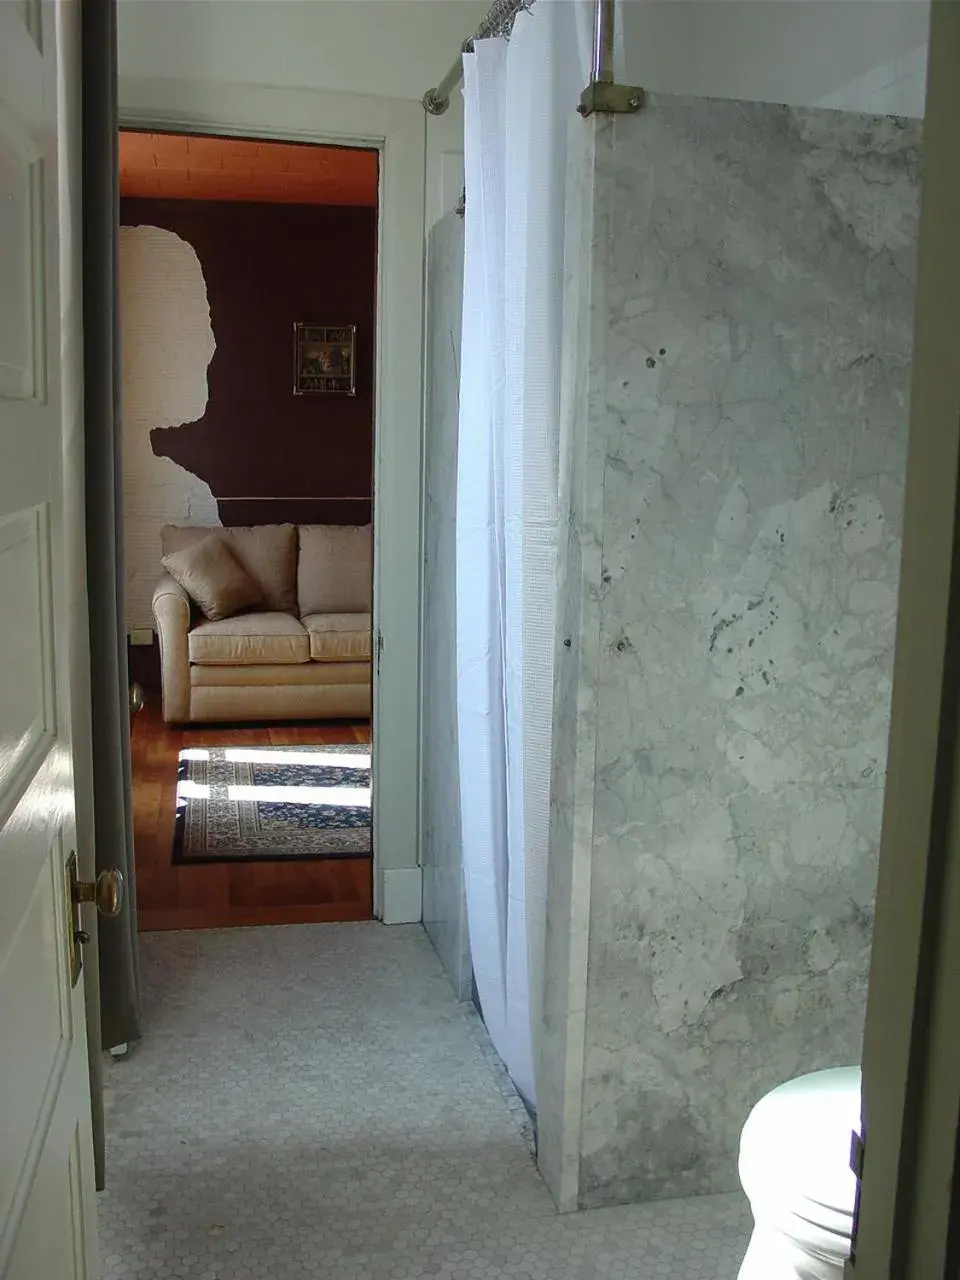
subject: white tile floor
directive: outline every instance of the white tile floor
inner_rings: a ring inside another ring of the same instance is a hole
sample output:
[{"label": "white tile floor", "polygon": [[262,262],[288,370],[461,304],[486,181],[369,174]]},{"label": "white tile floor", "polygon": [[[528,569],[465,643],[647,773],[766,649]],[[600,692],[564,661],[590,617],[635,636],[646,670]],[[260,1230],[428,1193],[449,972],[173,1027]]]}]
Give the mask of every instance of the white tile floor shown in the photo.
[{"label": "white tile floor", "polygon": [[146,935],[142,941],[147,1037],[126,1061],[108,1063],[108,1189],[99,1199],[106,1280],[301,1280],[397,1280],[425,1277],[657,1280],[734,1280],[750,1229],[741,1198],[727,1196],[558,1216],[467,1020],[452,994],[420,927],[388,928],[372,924]]}]

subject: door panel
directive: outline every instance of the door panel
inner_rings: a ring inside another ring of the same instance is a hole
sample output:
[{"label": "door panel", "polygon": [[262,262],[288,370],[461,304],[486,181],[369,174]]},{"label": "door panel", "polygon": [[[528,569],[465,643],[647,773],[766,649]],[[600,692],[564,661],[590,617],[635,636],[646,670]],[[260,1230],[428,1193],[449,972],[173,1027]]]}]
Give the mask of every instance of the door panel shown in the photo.
[{"label": "door panel", "polygon": [[[54,689],[53,652],[47,614],[52,594],[46,540],[46,507],[39,507],[0,518],[0,598],[3,602],[5,625],[0,628],[0,671],[5,672],[4,697],[0,707],[0,822],[9,810],[26,773],[53,738],[56,730],[53,714]],[[16,626],[6,624],[16,618]]]},{"label": "door panel", "polygon": [[35,300],[42,285],[42,216],[43,162],[34,156],[28,140],[14,120],[0,114],[0,236],[9,248],[2,257],[3,271],[0,287],[9,302],[0,311],[0,394],[15,398],[32,399],[42,397],[42,308],[34,309]]},{"label": "door panel", "polygon": [[[65,935],[58,900],[58,879],[62,879],[62,845],[58,834],[46,856],[23,858],[23,866],[39,873],[31,890],[16,898],[27,905],[0,971],[0,1026],[17,1029],[0,1044],[0,1073],[6,1097],[14,1097],[18,1103],[7,1112],[3,1145],[0,1151],[0,1212],[9,1211],[16,1197],[31,1145],[35,1143],[49,1119],[50,1100],[55,1097],[66,1064],[72,1036],[69,978],[65,961]],[[0,837],[0,866],[17,853],[4,847],[15,838],[22,848],[42,841],[43,833],[23,833],[22,828]],[[24,974],[32,975],[29,985],[21,980]]]},{"label": "door panel", "polygon": [[64,1117],[57,1115],[52,1141],[47,1144],[34,1179],[34,1186],[24,1214],[5,1280],[39,1280],[40,1276],[58,1280],[88,1280],[86,1226],[89,1216],[84,1200],[90,1183],[84,1173],[84,1149],[88,1139],[79,1126],[62,1136],[57,1130]]},{"label": "door panel", "polygon": [[68,259],[79,241],[78,228],[61,225],[60,191],[76,178],[79,156],[72,156],[65,127],[78,107],[64,87],[76,84],[76,0],[0,2],[0,1083],[0,1280],[97,1280],[89,1085],[83,984],[72,980],[68,951],[73,921],[65,875],[66,860],[76,845],[74,773],[70,734],[72,615],[66,597],[65,485],[74,492],[82,479],[64,466],[65,435],[60,352],[79,350],[81,336],[75,308],[61,315],[60,277],[77,266]]}]

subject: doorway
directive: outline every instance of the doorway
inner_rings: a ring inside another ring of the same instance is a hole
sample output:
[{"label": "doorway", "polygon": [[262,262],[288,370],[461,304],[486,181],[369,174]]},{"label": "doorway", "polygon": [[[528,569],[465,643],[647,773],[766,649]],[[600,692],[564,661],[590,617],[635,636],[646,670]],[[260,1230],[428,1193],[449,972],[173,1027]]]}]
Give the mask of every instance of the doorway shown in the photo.
[{"label": "doorway", "polygon": [[[125,579],[131,676],[144,690],[144,709],[135,716],[131,735],[140,928],[144,930],[366,919],[375,911],[369,752],[373,647],[371,607],[379,176],[377,150],[144,130],[120,131],[120,320],[123,350]],[[219,572],[206,563],[212,550],[249,581],[232,600],[217,599]]]},{"label": "doorway", "polygon": [[282,93],[256,86],[194,86],[130,79],[120,85],[120,125],[125,129],[356,147],[379,152],[379,189],[374,483],[377,509],[374,584],[373,752],[377,786],[372,813],[374,836],[374,916],[388,924],[421,920],[421,876],[419,857],[420,713],[420,582],[422,417],[421,412],[422,269],[425,155],[422,107],[417,103],[297,90]]}]

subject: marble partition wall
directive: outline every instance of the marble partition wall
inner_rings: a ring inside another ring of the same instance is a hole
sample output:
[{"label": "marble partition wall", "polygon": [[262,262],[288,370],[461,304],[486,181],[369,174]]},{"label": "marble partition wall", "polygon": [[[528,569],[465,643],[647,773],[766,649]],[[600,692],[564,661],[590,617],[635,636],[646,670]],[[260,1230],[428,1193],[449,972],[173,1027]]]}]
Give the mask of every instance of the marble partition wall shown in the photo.
[{"label": "marble partition wall", "polygon": [[457,720],[455,607],[456,593],[455,536],[460,349],[464,237],[463,219],[450,212],[430,231],[428,251],[426,393],[424,454],[425,466],[422,745],[421,819],[424,926],[460,999],[470,999],[472,982],[461,857]]},{"label": "marble partition wall", "polygon": [[545,1022],[541,1055],[540,1166],[562,1209],[733,1189],[739,1131],[751,1107],[767,1089],[801,1072],[858,1061],[863,1020],[888,726],[906,452],[920,149],[919,124],[897,119],[653,96],[642,113],[585,123],[585,169],[571,181],[570,225],[580,228],[582,272],[568,281],[568,315],[580,305],[579,333],[568,344],[565,417],[567,537],[560,598]]}]

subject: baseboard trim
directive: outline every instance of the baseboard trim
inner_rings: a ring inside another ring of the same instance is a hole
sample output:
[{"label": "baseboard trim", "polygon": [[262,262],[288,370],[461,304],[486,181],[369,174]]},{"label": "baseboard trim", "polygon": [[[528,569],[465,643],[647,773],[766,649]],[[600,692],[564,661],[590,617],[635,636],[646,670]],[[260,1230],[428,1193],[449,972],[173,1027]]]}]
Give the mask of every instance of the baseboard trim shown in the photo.
[{"label": "baseboard trim", "polygon": [[381,918],[384,924],[420,923],[422,916],[422,875],[420,867],[400,869],[384,869],[382,873],[382,883],[383,889]]}]

